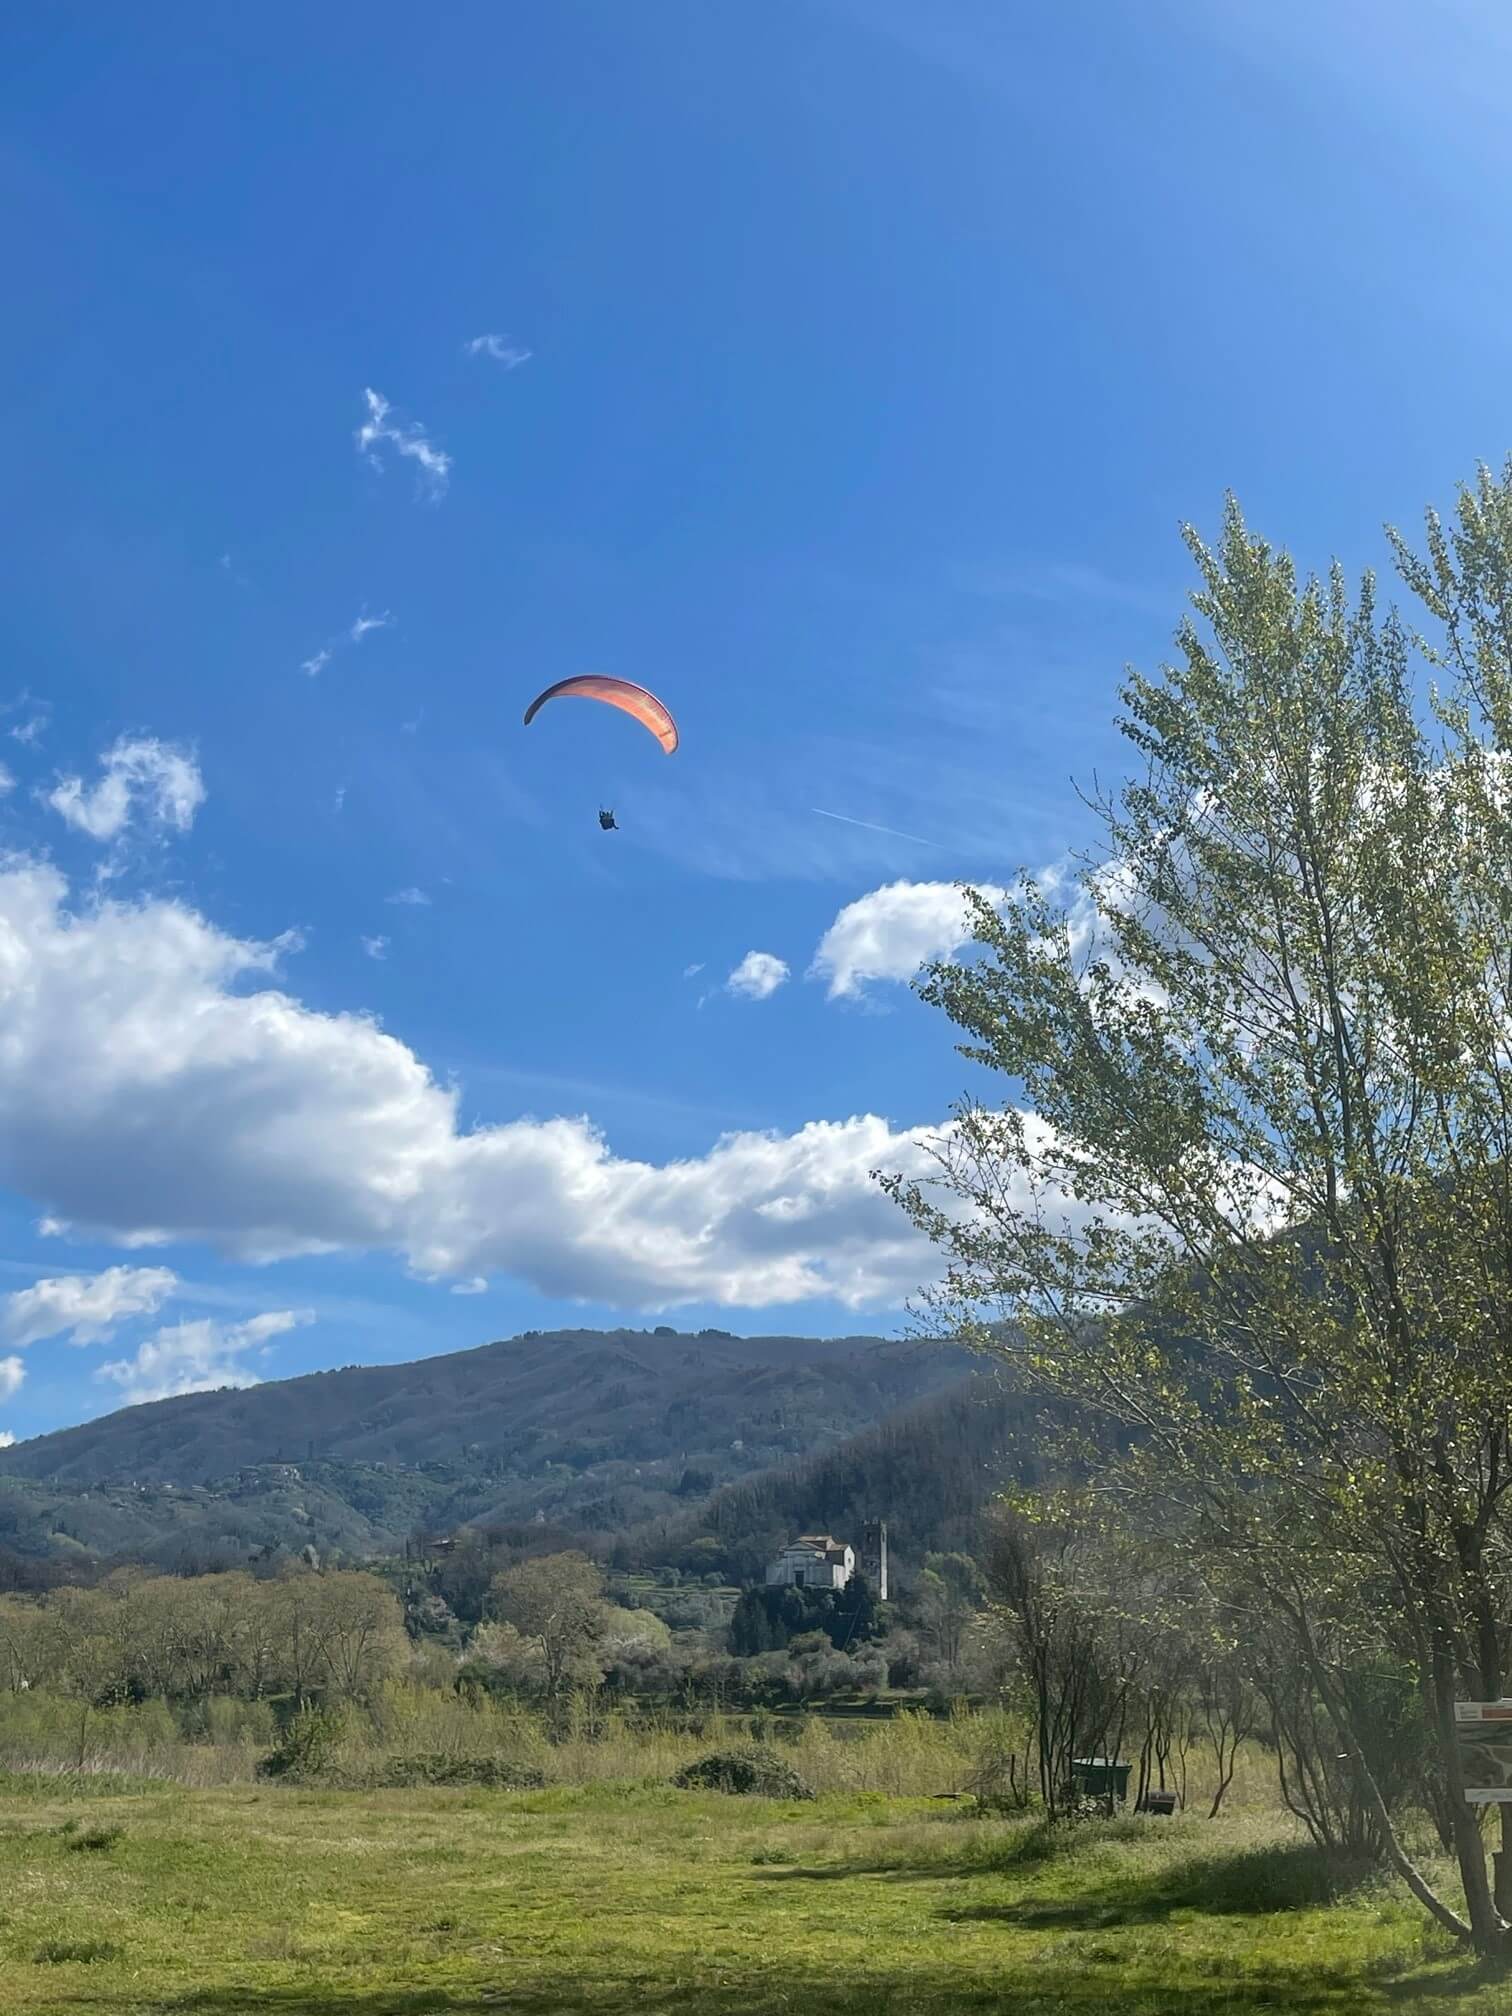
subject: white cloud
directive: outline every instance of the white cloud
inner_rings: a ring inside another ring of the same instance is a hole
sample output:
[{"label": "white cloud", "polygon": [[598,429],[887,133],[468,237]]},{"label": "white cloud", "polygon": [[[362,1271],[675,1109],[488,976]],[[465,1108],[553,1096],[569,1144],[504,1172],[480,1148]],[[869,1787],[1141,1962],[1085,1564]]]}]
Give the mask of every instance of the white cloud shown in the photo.
[{"label": "white cloud", "polygon": [[33,696],[28,689],[24,689],[16,699],[0,708],[0,716],[23,712],[27,717],[8,731],[11,738],[25,747],[33,746],[47,730],[50,712],[50,704]]},{"label": "white cloud", "polygon": [[25,1379],[25,1367],[22,1359],[14,1354],[0,1359],[0,1399],[10,1398],[18,1391]]},{"label": "white cloud", "polygon": [[138,809],[154,824],[187,832],[206,795],[197,763],[189,751],[154,737],[120,737],[101,759],[102,778],[90,789],[78,775],[62,778],[46,800],[71,826],[102,842],[118,839]]},{"label": "white cloud", "polygon": [[190,1320],[162,1328],[129,1359],[108,1362],[97,1370],[96,1379],[119,1386],[123,1405],[133,1405],[181,1394],[230,1386],[244,1388],[261,1382],[243,1361],[246,1354],[273,1338],[314,1319],[311,1311],[284,1310],[265,1313],[239,1324],[225,1324],[214,1319]]},{"label": "white cloud", "polygon": [[317,677],[332,660],[337,653],[348,645],[359,645],[370,632],[392,628],[393,620],[391,612],[385,611],[375,617],[369,617],[364,609],[342,635],[333,637],[324,645],[301,663],[300,669],[308,677]]},{"label": "white cloud", "polygon": [[369,416],[356,433],[356,444],[374,468],[381,470],[384,464],[378,449],[385,444],[416,464],[421,496],[435,503],[446,493],[451,467],[451,456],[431,443],[418,422],[404,426],[391,419],[392,408],[386,398],[370,388],[365,388],[363,396]]},{"label": "white cloud", "polygon": [[769,953],[753,950],[748,952],[730,974],[726,984],[732,994],[755,1001],[767,1000],[789,977],[789,967],[783,960]]},{"label": "white cloud", "polygon": [[13,775],[6,765],[0,762],[0,796],[6,795],[15,788],[15,780]]},{"label": "white cloud", "polygon": [[431,897],[418,887],[410,886],[399,890],[390,895],[386,900],[389,904],[407,907],[429,907],[432,901]]},{"label": "white cloud", "polygon": [[[842,908],[820,942],[809,975],[826,980],[829,999],[857,996],[869,980],[907,981],[928,961],[948,957],[970,937],[968,908],[960,886],[952,883],[898,881],[879,888]],[[978,892],[994,905],[1004,900],[1004,890],[984,884]]]},{"label": "white cloud", "polygon": [[488,1284],[484,1276],[474,1276],[451,1286],[450,1293],[459,1296],[475,1296],[487,1292]]},{"label": "white cloud", "polygon": [[119,1322],[138,1315],[154,1313],[177,1289],[177,1277],[170,1269],[115,1266],[93,1276],[71,1275],[40,1279],[30,1287],[0,1298],[0,1339],[22,1346],[67,1333],[72,1343],[82,1345],[108,1339]]},{"label": "white cloud", "polygon": [[8,1448],[14,1445],[17,1439],[13,1431],[0,1431],[0,1449]]},{"label": "white cloud", "polygon": [[682,976],[685,980],[693,978],[704,971],[704,962],[693,962],[684,967]]},{"label": "white cloud", "polygon": [[924,1170],[932,1129],[897,1130],[875,1115],[809,1123],[793,1133],[728,1134],[699,1156],[662,1164],[619,1156],[585,1118],[524,1119],[468,1129],[459,1123],[459,1089],[438,1083],[412,1051],[368,1016],[314,1012],[272,982],[276,947],[231,939],[185,905],[163,900],[69,908],[67,883],[51,865],[14,861],[0,876],[0,1183],[87,1232],[128,1244],[194,1239],[250,1259],[339,1250],[393,1250],[422,1278],[509,1275],[542,1293],[644,1309],[697,1301],[752,1307],[830,1297],[851,1306],[898,1302],[930,1271],[930,1251],[871,1179],[873,1169]]},{"label": "white cloud", "polygon": [[361,941],[365,953],[372,959],[381,961],[386,958],[390,942],[388,938],[382,935],[372,936],[363,935]]},{"label": "white cloud", "polygon": [[486,356],[511,371],[529,360],[532,354],[529,350],[514,344],[504,335],[497,333],[490,333],[470,339],[464,347],[470,356]]}]

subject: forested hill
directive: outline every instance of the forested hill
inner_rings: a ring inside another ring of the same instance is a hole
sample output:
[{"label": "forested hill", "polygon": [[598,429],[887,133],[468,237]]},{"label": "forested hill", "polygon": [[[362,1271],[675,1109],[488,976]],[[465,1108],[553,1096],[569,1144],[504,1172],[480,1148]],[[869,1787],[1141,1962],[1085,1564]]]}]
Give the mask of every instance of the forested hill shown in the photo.
[{"label": "forested hill", "polygon": [[968,1374],[973,1361],[961,1351],[861,1336],[831,1340],[662,1331],[543,1332],[409,1364],[348,1368],[250,1388],[189,1395],[125,1410],[0,1452],[0,1542],[28,1552],[66,1547],[157,1555],[199,1533],[220,1543],[307,1541],[355,1552],[383,1550],[422,1522],[442,1527],[471,1519],[547,1519],[554,1525],[621,1534],[739,1480],[818,1454]]},{"label": "forested hill", "polygon": [[975,1550],[985,1508],[1010,1482],[1033,1487],[1047,1477],[1045,1405],[1021,1392],[999,1368],[978,1371],[835,1444],[750,1478],[730,1482],[653,1533],[632,1535],[632,1550],[645,1557],[695,1556],[701,1535],[719,1541],[721,1558],[742,1578],[754,1576],[788,1536],[805,1529],[857,1534],[865,1521],[882,1516],[889,1522],[896,1558],[914,1565],[925,1550]]}]

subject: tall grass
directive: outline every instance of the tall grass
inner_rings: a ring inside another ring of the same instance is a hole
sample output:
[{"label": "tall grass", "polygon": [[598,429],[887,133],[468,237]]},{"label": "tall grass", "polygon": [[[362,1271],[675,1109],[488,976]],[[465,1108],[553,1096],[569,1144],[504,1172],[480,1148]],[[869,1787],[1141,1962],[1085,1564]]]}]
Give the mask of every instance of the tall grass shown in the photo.
[{"label": "tall grass", "polygon": [[[907,1710],[888,1720],[830,1721],[816,1715],[787,1719],[709,1714],[692,1721],[675,1713],[607,1708],[592,1696],[574,1702],[552,1726],[531,1707],[504,1699],[471,1699],[430,1687],[396,1683],[380,1690],[369,1704],[347,1709],[330,1757],[336,1782],[366,1783],[393,1760],[424,1757],[495,1758],[539,1770],[549,1783],[578,1786],[609,1782],[661,1782],[711,1750],[750,1741],[753,1733],[774,1744],[817,1792],[912,1797],[961,1796],[980,1782],[995,1758],[1024,1751],[1024,1729],[1015,1716],[997,1710],[963,1710],[945,1719]],[[0,1771],[112,1773],[206,1787],[250,1782],[276,1738],[275,1718],[268,1703],[216,1698],[188,1707],[159,1700],[103,1709],[42,1693],[0,1694]],[[1230,1798],[1234,1806],[1269,1808],[1275,1804],[1273,1763],[1257,1746],[1243,1757]],[[1211,1796],[1201,1758],[1193,1754],[1189,1777],[1188,1810],[1203,1813]]]}]

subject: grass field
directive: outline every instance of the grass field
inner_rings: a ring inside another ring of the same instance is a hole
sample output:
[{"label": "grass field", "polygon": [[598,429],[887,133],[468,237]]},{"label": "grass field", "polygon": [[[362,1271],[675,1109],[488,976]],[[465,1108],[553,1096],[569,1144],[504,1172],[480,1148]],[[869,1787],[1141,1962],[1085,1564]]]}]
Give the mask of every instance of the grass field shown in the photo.
[{"label": "grass field", "polygon": [[564,1787],[537,1793],[302,1791],[12,1775],[0,1784],[0,2009],[115,2016],[171,2011],[220,2016],[458,2016],[458,2012],[592,2012],[592,2016],[764,2016],[807,2011],[873,2016],[992,2010],[1006,2016],[1208,2016],[1208,2012],[1512,2012],[1512,1980],[1486,1976],[1427,1929],[1417,1909],[1379,1881],[1333,1898],[1321,1863],[1273,1818],[1125,1820],[1052,1839],[1031,1823],[966,1818],[960,1805],[863,1793],[788,1806],[650,1787]]}]

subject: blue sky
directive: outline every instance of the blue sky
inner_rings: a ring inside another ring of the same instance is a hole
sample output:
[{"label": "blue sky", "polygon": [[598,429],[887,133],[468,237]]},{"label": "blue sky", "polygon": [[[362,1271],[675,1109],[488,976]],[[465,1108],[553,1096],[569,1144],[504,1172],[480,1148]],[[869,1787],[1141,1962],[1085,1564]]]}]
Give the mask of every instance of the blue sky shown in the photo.
[{"label": "blue sky", "polygon": [[[994,882],[1060,861],[1089,834],[1072,782],[1120,774],[1115,693],[1123,664],[1159,662],[1189,582],[1177,523],[1214,524],[1225,487],[1304,560],[1380,561],[1381,532],[1508,447],[1507,29],[1485,8],[1098,0],[1035,10],[951,0],[473,6],[209,9],[164,3],[126,18],[63,3],[9,23],[0,41],[8,312],[0,323],[7,573],[0,796],[0,1427],[22,1436],[175,1386],[433,1352],[562,1321],[889,1330],[925,1262],[869,1186],[872,1165],[907,1163],[967,1080],[944,1027],[906,992],[910,965],[951,938],[954,878]],[[682,724],[676,758],[609,711],[563,703],[523,731],[522,708],[549,681],[593,669],[653,685]],[[368,388],[389,402],[370,456],[359,451]]]}]

